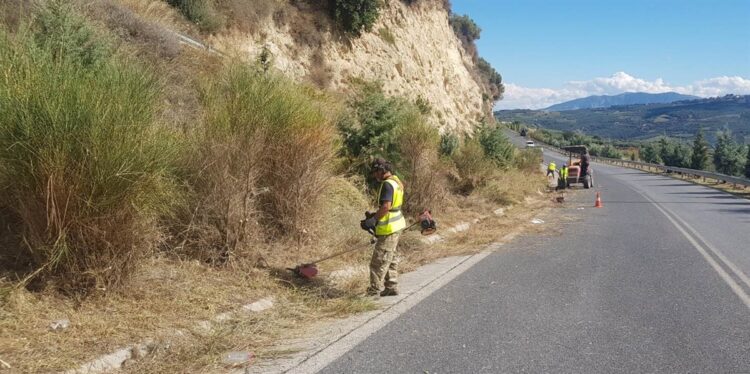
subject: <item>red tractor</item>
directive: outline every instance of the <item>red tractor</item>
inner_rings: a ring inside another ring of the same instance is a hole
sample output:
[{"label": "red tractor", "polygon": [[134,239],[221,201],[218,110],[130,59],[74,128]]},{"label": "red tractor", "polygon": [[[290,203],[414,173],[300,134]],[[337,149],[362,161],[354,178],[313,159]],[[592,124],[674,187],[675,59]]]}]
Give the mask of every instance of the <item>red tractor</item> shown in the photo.
[{"label": "red tractor", "polygon": [[[585,189],[587,189],[593,186],[593,171],[590,164],[590,159],[587,147],[583,145],[577,145],[575,146],[568,146],[561,148],[567,153],[569,158],[568,167],[568,177],[567,182],[569,186],[573,184],[582,184]],[[582,170],[582,164],[583,164],[586,169]]]}]

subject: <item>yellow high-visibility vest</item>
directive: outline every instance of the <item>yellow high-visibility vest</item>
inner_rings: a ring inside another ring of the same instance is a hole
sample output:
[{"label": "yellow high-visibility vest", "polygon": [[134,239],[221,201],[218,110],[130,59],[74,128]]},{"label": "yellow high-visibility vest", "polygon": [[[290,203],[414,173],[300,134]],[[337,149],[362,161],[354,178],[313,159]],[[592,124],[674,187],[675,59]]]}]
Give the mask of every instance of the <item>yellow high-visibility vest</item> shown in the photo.
[{"label": "yellow high-visibility vest", "polygon": [[561,172],[561,176],[563,179],[567,179],[568,178],[568,174],[569,170],[567,167],[562,167]]},{"label": "yellow high-visibility vest", "polygon": [[554,162],[550,162],[548,168],[549,171],[555,171],[556,169],[556,164]]},{"label": "yellow high-visibility vest", "polygon": [[393,199],[391,207],[388,213],[383,216],[377,223],[375,230],[375,234],[378,236],[386,236],[403,230],[406,226],[406,222],[401,209],[404,198],[404,192],[402,184],[397,176],[392,176],[381,183],[378,193],[378,200],[380,197],[384,183],[389,183],[393,188]]}]

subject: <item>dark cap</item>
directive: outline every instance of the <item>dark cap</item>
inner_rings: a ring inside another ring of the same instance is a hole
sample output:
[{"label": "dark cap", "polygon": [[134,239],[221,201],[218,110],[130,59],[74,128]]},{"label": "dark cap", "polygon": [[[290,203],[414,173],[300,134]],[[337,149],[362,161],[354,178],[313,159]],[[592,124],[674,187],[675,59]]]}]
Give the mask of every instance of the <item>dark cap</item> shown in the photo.
[{"label": "dark cap", "polygon": [[371,172],[381,171],[391,171],[391,165],[385,159],[381,158],[376,158],[373,162],[371,166]]}]

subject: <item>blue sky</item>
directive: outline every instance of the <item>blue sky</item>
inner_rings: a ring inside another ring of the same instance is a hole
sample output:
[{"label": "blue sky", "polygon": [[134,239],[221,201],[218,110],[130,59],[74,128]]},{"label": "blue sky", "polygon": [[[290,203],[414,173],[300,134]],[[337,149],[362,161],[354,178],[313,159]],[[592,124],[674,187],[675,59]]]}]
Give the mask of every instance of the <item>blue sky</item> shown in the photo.
[{"label": "blue sky", "polygon": [[500,109],[522,107],[537,108],[591,94],[613,94],[630,91],[658,92],[673,91],[705,97],[730,93],[750,94],[750,0],[467,0],[452,0],[455,14],[467,14],[482,27],[481,39],[477,41],[480,53],[501,73],[506,84],[506,98],[497,105]]}]

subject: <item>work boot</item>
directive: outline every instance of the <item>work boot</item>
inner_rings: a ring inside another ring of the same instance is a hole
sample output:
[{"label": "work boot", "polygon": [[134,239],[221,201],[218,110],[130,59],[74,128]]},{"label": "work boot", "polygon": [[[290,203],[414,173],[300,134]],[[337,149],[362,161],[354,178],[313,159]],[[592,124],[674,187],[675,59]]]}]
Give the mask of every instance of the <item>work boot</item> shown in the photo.
[{"label": "work boot", "polygon": [[383,290],[380,294],[381,297],[391,296],[395,296],[398,295],[398,291],[395,289],[391,289],[390,288]]},{"label": "work boot", "polygon": [[366,292],[366,296],[370,296],[369,297],[373,296],[377,296],[381,293],[378,290],[370,288],[368,288]]}]

